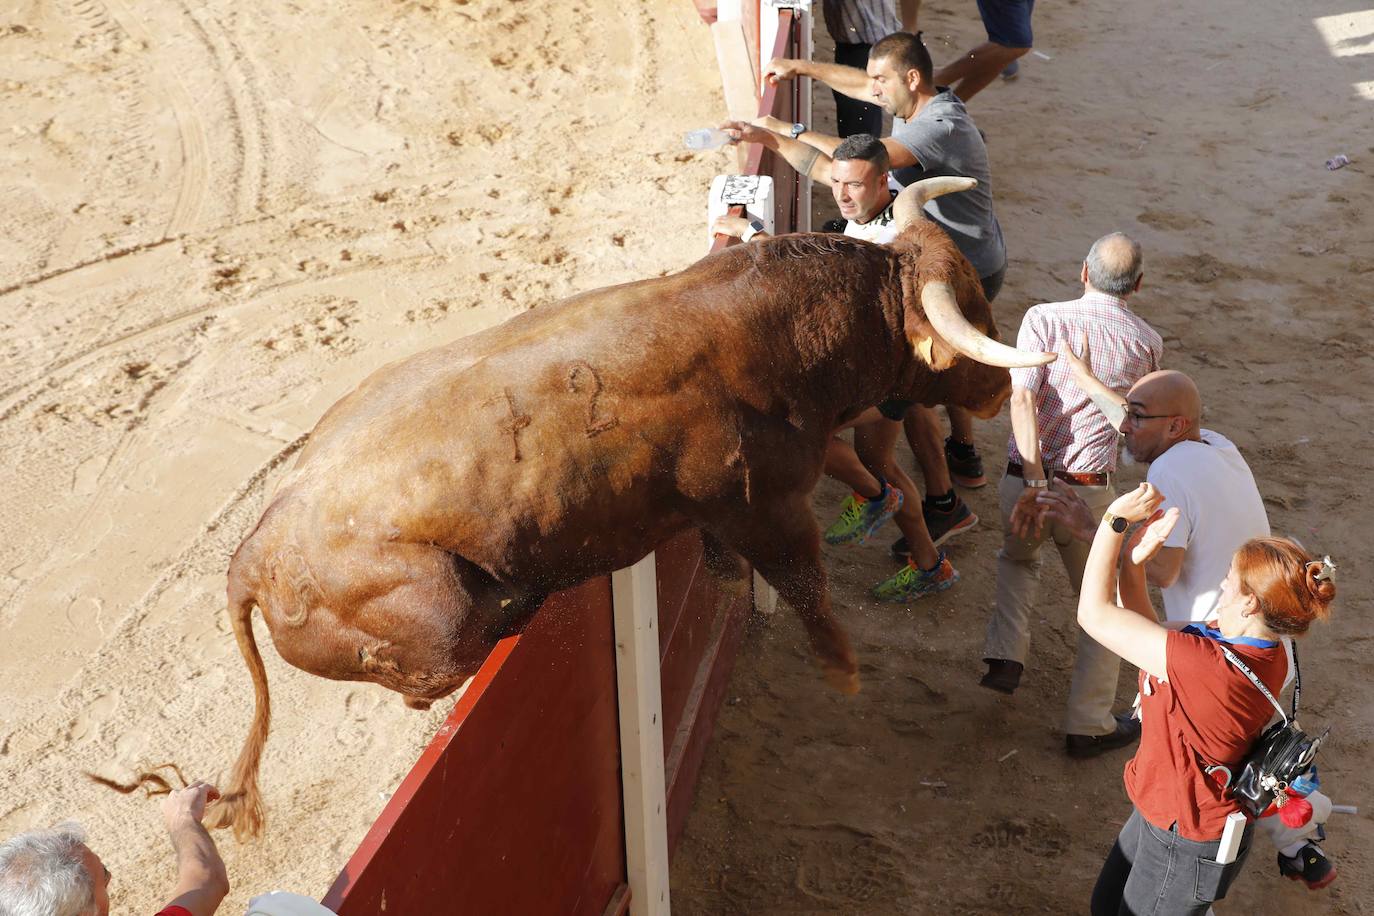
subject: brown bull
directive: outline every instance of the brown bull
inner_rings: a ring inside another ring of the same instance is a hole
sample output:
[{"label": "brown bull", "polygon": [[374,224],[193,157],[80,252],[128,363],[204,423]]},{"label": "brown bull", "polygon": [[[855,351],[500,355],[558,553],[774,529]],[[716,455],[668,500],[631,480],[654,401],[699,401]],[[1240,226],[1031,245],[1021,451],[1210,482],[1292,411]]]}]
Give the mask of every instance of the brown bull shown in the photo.
[{"label": "brown bull", "polygon": [[[327,412],[257,526],[234,554],[227,582],[232,623],[256,691],[254,722],[227,789],[207,821],[251,836],[263,821],[257,773],[269,722],[268,687],[249,616],[259,606],[281,657],[303,670],[328,678],[377,682],[419,707],[453,691],[475,672],[498,639],[522,626],[548,594],[638,561],[657,544],[694,525],[749,561],[798,613],[827,675],[846,691],[857,690],[857,664],[846,635],[832,616],[809,495],[821,474],[826,442],[839,423],[890,396],[965,406],[983,417],[995,414],[1009,393],[1009,373],[965,356],[1006,365],[1040,364],[1053,357],[1001,346],[976,274],[940,228],[917,218],[890,248],[829,235],[794,235],[728,248],[674,275],[586,293],[381,369]],[[909,218],[923,195],[969,187],[967,179],[935,179],[902,198]]]}]

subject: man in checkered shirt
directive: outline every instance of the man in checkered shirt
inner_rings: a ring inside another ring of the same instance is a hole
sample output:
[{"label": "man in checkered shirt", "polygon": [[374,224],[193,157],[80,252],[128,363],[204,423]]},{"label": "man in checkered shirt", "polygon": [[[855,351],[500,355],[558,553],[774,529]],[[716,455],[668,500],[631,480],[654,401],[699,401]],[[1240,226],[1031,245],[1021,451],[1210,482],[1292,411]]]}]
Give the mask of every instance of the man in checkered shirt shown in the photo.
[{"label": "man in checkered shirt", "polygon": [[[1018,686],[1029,645],[1029,621],[1036,608],[1042,544],[1054,540],[1075,594],[1080,587],[1088,549],[1057,521],[1044,519],[1034,499],[1047,485],[1050,474],[1070,484],[1095,515],[1100,517],[1114,497],[1110,476],[1116,469],[1118,432],[1073,379],[1066,359],[1047,366],[1012,370],[1011,416],[1013,433],[1008,448],[1009,463],[999,491],[1005,534],[997,559],[996,607],[988,625],[984,654],[989,669],[980,684],[1010,695]],[[1162,337],[1130,310],[1126,300],[1142,286],[1141,246],[1122,233],[1112,233],[1094,243],[1080,271],[1085,295],[1074,301],[1036,305],[1023,316],[1016,346],[1029,351],[1075,351],[1086,334],[1094,373],[1109,387],[1124,393],[1141,377],[1161,367]],[[1088,757],[1135,742],[1139,735],[1139,722],[1113,713],[1120,659],[1076,627],[1079,637],[1065,723],[1066,749],[1071,756]]]}]

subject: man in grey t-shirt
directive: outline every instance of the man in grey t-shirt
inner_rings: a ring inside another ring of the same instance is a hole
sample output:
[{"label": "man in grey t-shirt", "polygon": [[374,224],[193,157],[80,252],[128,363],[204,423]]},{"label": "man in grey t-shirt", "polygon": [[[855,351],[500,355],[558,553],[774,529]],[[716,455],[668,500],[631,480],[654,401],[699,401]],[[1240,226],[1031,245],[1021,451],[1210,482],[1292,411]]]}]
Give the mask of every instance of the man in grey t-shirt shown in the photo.
[{"label": "man in grey t-shirt", "polygon": [[985,289],[995,276],[998,288],[1006,265],[1006,254],[1000,225],[994,213],[988,157],[984,142],[963,104],[947,87],[928,96],[922,106],[906,119],[894,114],[891,140],[901,144],[915,160],[913,164],[893,170],[896,179],[903,187],[924,178],[954,175],[975,178],[979,185],[967,191],[932,199],[926,206],[926,213],[945,229],[984,280]]}]

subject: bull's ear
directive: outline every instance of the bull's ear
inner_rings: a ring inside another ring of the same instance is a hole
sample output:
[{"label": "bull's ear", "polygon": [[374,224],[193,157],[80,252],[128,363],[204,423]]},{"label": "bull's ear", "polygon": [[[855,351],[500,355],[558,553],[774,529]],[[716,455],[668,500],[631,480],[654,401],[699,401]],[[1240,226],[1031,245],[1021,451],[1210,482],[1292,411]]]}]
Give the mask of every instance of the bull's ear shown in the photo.
[{"label": "bull's ear", "polygon": [[958,357],[959,353],[943,339],[925,317],[920,298],[921,285],[918,270],[919,248],[903,250],[899,257],[903,304],[903,326],[904,332],[918,359],[935,371],[942,371],[951,367]]}]

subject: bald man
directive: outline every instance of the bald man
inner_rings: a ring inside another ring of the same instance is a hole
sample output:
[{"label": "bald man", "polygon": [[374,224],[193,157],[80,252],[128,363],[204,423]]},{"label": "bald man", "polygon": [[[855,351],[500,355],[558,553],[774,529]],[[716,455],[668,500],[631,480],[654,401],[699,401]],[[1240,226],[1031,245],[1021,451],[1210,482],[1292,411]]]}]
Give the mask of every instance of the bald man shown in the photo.
[{"label": "bald man", "polygon": [[[996,605],[989,622],[983,657],[989,668],[979,684],[1007,695],[1017,690],[1029,648],[1029,619],[1046,614],[1038,603],[1041,546],[1052,539],[1059,552],[1075,594],[1079,588],[1089,548],[1074,538],[1071,528],[1052,521],[1046,525],[1036,499],[1054,477],[1068,485],[1099,517],[1115,496],[1110,482],[1117,460],[1117,431],[1071,376],[1071,368],[1062,359],[1047,366],[1012,370],[1011,423],[1007,472],[1000,482],[999,493],[1005,534],[997,559]],[[1162,337],[1129,309],[1128,301],[1142,286],[1143,270],[1141,246],[1122,233],[1113,233],[1095,241],[1079,271],[1084,293],[1078,300],[1037,305],[1026,311],[1018,336],[1018,346],[1047,351],[1069,352],[1086,336],[1091,343],[1091,369],[1114,391],[1123,393],[1145,375],[1159,368],[1163,350]],[[1139,738],[1139,723],[1128,715],[1113,715],[1120,659],[1080,631],[1064,727],[1067,753],[1074,757],[1089,757],[1130,744]],[[1071,602],[1061,601],[1064,614],[1071,614]]]},{"label": "bald man", "polygon": [[[1252,473],[1236,446],[1226,437],[1200,426],[1201,398],[1195,383],[1181,371],[1163,370],[1144,375],[1123,398],[1097,379],[1083,356],[1069,352],[1066,360],[1076,381],[1123,433],[1126,461],[1150,464],[1147,480],[1166,496],[1163,508],[1178,507],[1180,519],[1157,556],[1145,566],[1149,582],[1161,588],[1168,621],[1199,622],[1210,619],[1234,553],[1246,540],[1271,534],[1267,514]],[[1091,518],[1094,531],[1098,517]]]}]

